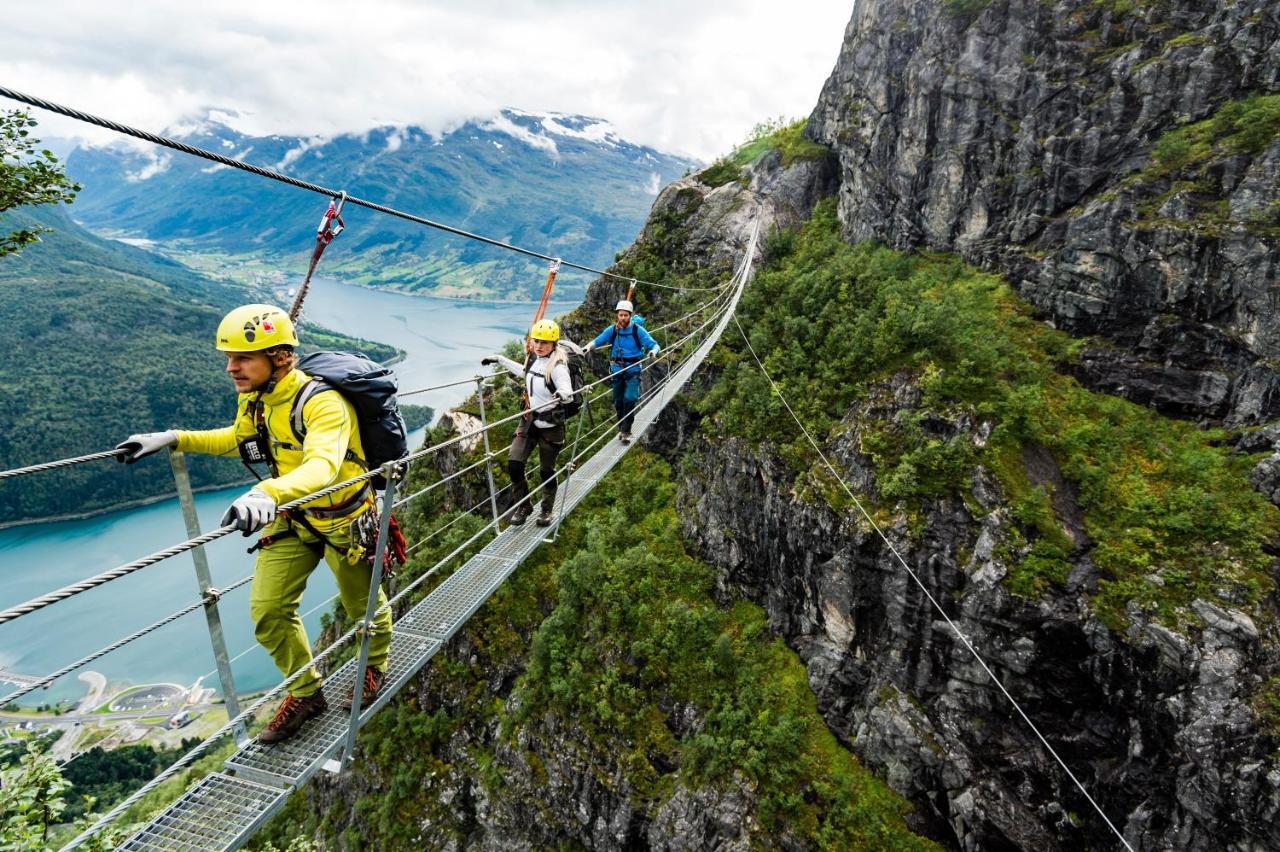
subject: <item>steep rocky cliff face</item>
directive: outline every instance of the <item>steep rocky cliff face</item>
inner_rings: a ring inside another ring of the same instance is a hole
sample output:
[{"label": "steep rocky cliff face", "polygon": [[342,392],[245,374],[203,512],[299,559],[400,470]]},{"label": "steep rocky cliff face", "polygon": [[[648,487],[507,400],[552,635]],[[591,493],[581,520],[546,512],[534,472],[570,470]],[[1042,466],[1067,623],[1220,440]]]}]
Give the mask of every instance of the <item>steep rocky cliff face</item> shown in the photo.
[{"label": "steep rocky cliff face", "polygon": [[1194,152],[1165,139],[1172,131],[1220,116],[1224,108],[1251,96],[1280,94],[1280,18],[1272,2],[967,0],[863,0],[857,3],[838,62],[813,114],[809,132],[836,152],[840,161],[840,213],[849,240],[879,239],[896,248],[957,251],[969,261],[1000,271],[1057,325],[1076,334],[1101,335],[1117,348],[1100,346],[1080,363],[1080,372],[1092,384],[1178,414],[1243,423],[1259,423],[1280,414],[1274,359],[1280,354],[1280,329],[1274,308],[1280,217],[1280,144],[1275,135],[1279,103],[1247,119],[1248,144],[1220,144],[1235,128],[1222,127]]}]

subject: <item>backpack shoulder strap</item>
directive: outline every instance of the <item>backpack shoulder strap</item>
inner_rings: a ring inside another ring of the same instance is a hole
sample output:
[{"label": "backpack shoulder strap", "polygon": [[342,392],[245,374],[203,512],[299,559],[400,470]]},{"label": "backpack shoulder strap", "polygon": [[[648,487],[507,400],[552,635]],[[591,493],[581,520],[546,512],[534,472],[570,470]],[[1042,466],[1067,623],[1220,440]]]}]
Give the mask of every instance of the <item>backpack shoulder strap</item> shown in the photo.
[{"label": "backpack shoulder strap", "polygon": [[567,357],[561,349],[557,346],[549,357],[546,374],[544,381],[548,390],[554,397],[556,390],[553,377],[555,368],[562,363],[568,366],[568,361]]},{"label": "backpack shoulder strap", "polygon": [[306,434],[306,427],[304,422],[303,413],[306,403],[318,393],[336,389],[322,380],[312,378],[295,394],[290,413],[290,424],[293,432],[300,442],[304,441]]}]

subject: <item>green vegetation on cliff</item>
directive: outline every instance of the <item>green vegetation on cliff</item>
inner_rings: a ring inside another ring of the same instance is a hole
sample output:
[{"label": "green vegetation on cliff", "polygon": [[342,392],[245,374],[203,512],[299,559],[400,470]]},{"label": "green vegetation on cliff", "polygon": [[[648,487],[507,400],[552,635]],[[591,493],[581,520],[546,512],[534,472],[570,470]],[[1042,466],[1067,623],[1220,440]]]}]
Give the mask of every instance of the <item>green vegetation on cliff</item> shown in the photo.
[{"label": "green vegetation on cliff", "polygon": [[[714,599],[715,570],[688,555],[682,543],[671,470],[662,460],[635,449],[567,522],[556,545],[545,547],[517,571],[469,623],[463,645],[433,661],[418,699],[398,699],[360,734],[365,757],[354,766],[368,792],[357,800],[358,831],[346,827],[347,808],[310,811],[300,795],[264,836],[279,839],[313,831],[327,839],[347,829],[344,840],[373,848],[437,846],[467,839],[476,824],[455,806],[462,772],[517,813],[538,810],[541,836],[571,843],[578,825],[556,825],[544,796],[551,764],[560,768],[555,784],[573,783],[562,775],[566,765],[586,774],[617,775],[626,788],[613,791],[649,816],[679,788],[748,790],[756,844],[776,847],[783,836],[816,849],[933,848],[908,831],[902,819],[910,807],[838,745],[817,710],[804,667],[785,643],[768,635],[763,611],[748,602],[722,609]],[[473,520],[413,564],[418,571],[479,526]],[[497,694],[493,683],[515,683]]]},{"label": "green vegetation on cliff", "polygon": [[[1257,205],[1242,213],[1238,209],[1233,213],[1228,189],[1224,185],[1224,170],[1217,165],[1231,157],[1259,155],[1280,138],[1280,96],[1255,93],[1246,98],[1225,102],[1211,117],[1167,132],[1155,142],[1148,165],[1125,181],[1128,186],[1143,194],[1136,208],[1141,224],[1160,227],[1191,228],[1213,235],[1220,234],[1229,228],[1241,229],[1261,237],[1280,238],[1280,204]],[[1170,212],[1166,206],[1175,197],[1180,203],[1176,212]]]},{"label": "green vegetation on cliff", "polygon": [[[1071,339],[1035,320],[1005,283],[946,256],[904,255],[873,244],[851,246],[840,240],[834,203],[824,201],[801,232],[777,234],[768,244],[769,261],[742,299],[739,315],[754,344],[803,421],[821,440],[856,428],[861,450],[874,466],[881,512],[894,502],[913,514],[924,500],[960,495],[981,513],[970,492],[976,465],[994,473],[1020,521],[1020,537],[1006,555],[1009,588],[1024,596],[1065,581],[1072,549],[1070,503],[1077,503],[1093,559],[1103,574],[1095,603],[1110,625],[1119,626],[1130,603],[1153,610],[1170,624],[1194,618],[1185,607],[1196,597],[1250,606],[1273,588],[1263,547],[1280,532],[1280,512],[1248,486],[1245,475],[1256,460],[1223,447],[1225,433],[1169,419],[1120,399],[1087,391],[1065,373],[1074,351]],[[716,350],[725,375],[697,405],[722,431],[776,444],[792,466],[841,506],[805,442],[738,339]],[[1023,456],[1044,447],[1077,493],[1073,495],[1037,474]],[[919,390],[918,402],[895,402],[889,385],[896,374]],[[855,405],[862,414],[851,424],[836,420]]]},{"label": "green vegetation on cliff", "polygon": [[718,187],[733,181],[744,181],[746,176],[744,170],[770,151],[778,151],[784,167],[798,161],[819,159],[827,155],[827,148],[804,138],[803,133],[808,119],[788,121],[780,118],[757,124],[748,139],[730,154],[714,163],[698,174],[698,180],[709,186]]}]

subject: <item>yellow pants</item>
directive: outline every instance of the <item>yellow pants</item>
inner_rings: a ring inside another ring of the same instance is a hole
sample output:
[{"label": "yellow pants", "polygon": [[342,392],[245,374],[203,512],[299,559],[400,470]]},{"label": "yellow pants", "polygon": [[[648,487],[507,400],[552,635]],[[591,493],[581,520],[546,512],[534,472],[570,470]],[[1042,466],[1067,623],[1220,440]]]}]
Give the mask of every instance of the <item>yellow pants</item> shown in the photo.
[{"label": "yellow pants", "polygon": [[[296,523],[294,532],[259,551],[250,596],[250,610],[257,640],[268,652],[285,677],[306,666],[307,671],[292,684],[288,692],[296,697],[305,697],[319,690],[323,681],[311,665],[311,646],[298,612],[308,577],[319,562],[322,546],[324,559],[336,578],[340,599],[349,618],[357,622],[364,617],[372,569],[365,561],[354,563],[348,560],[345,552],[350,540],[346,528],[325,536],[334,547],[323,546],[317,537]],[[368,664],[385,672],[392,632],[391,612],[387,608],[376,617],[369,638]],[[289,527],[279,520],[263,530],[266,535],[278,535]],[[378,607],[387,602],[385,593],[379,588]]]}]

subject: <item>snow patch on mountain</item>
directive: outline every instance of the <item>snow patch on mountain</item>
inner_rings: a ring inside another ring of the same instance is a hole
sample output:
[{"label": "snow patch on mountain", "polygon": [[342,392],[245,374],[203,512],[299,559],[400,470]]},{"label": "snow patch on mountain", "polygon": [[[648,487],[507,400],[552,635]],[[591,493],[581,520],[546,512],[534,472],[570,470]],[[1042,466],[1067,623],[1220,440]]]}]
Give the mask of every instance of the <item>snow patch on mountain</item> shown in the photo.
[{"label": "snow patch on mountain", "polygon": [[559,160],[559,150],[554,140],[542,133],[536,133],[508,117],[506,110],[482,125],[482,129],[506,134],[536,149],[546,150],[554,158]]},{"label": "snow patch on mountain", "polygon": [[126,173],[125,180],[131,183],[145,181],[167,170],[172,163],[172,155],[167,151],[157,151],[153,149],[144,149],[137,152],[146,161],[142,167],[136,171]]},{"label": "snow patch on mountain", "polygon": [[286,169],[309,151],[322,147],[332,140],[328,137],[316,135],[300,140],[297,145],[287,150],[281,160],[274,164],[273,168],[278,171]]}]

